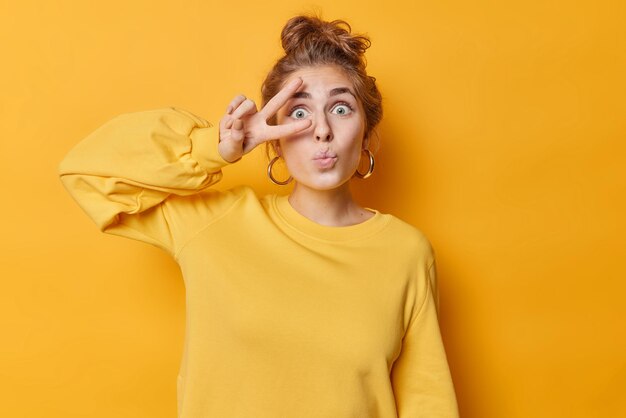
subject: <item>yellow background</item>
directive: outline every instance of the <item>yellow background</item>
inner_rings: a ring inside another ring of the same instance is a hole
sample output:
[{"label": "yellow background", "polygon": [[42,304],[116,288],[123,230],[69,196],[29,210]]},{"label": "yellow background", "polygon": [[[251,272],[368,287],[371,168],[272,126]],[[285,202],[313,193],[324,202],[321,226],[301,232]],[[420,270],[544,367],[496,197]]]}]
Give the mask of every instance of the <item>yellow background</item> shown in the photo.
[{"label": "yellow background", "polygon": [[[73,145],[104,122],[121,113],[175,105],[217,122],[231,98],[241,92],[260,100],[259,86],[280,52],[279,33],[287,19],[298,12],[321,12],[326,19],[343,18],[373,39],[367,62],[384,95],[384,120],[380,128],[381,143],[374,176],[355,185],[360,203],[397,215],[422,229],[433,242],[438,258],[442,309],[441,326],[463,418],[626,417],[625,255],[626,157],[624,1],[465,1],[367,2],[349,0],[309,2],[245,1],[228,2],[159,0],[90,2],[31,0],[0,5],[0,97],[2,218],[0,317],[0,417],[175,417],[175,386],[184,333],[184,287],[177,265],[156,247],[100,233],[62,187],[56,173],[58,163]],[[288,191],[271,185],[264,175],[265,157],[259,148],[236,165],[227,167],[221,189],[246,181],[261,193]]]}]

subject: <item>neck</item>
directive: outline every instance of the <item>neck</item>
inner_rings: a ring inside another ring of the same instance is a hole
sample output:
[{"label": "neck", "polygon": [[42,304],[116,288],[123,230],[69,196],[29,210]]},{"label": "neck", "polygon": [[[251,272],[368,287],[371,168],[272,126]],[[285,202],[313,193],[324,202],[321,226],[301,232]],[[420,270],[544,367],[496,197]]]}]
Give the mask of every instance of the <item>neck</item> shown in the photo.
[{"label": "neck", "polygon": [[319,224],[329,226],[347,226],[360,223],[370,218],[374,213],[364,209],[355,202],[352,196],[349,182],[347,182],[338,188],[330,190],[318,190],[296,183],[293,190],[288,199],[292,207],[302,215]]}]

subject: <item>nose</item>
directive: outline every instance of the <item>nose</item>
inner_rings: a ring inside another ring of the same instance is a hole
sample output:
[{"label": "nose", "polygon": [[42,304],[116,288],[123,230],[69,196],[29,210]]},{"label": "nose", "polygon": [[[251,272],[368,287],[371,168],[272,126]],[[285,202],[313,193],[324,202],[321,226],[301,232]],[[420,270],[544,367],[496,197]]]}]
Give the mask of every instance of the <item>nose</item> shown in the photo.
[{"label": "nose", "polygon": [[330,125],[329,125],[325,115],[321,115],[316,119],[315,123],[316,123],[314,132],[316,141],[325,141],[327,142],[332,141],[333,137],[332,131]]}]

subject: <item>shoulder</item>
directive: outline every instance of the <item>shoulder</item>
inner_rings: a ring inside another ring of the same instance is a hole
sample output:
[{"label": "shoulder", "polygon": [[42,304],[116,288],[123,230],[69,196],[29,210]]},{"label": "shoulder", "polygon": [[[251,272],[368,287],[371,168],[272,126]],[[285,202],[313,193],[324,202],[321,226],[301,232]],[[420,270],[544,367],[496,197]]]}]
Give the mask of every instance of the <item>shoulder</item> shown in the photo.
[{"label": "shoulder", "polygon": [[250,186],[237,186],[223,191],[212,188],[208,188],[191,195],[184,196],[176,195],[171,195],[164,203],[164,210],[168,219],[175,224],[178,229],[186,231],[191,234],[220,219],[224,216],[235,211],[240,211],[252,206],[258,206],[259,202],[254,191]]},{"label": "shoulder", "polygon": [[245,184],[224,190],[209,188],[187,196],[171,195],[163,202],[162,209],[170,228],[176,236],[177,240],[182,243],[181,248],[201,231],[210,225],[225,221],[227,222],[233,216],[240,220],[250,218],[248,214],[257,213],[261,210],[259,202],[253,189]]},{"label": "shoulder", "polygon": [[266,210],[271,211],[274,206],[275,199],[279,197],[279,195],[272,193],[270,193],[265,195],[260,198],[260,201],[262,205]]},{"label": "shoulder", "polygon": [[389,219],[387,230],[388,236],[392,237],[395,244],[399,251],[406,252],[407,256],[414,258],[429,265],[433,262],[435,257],[433,245],[427,235],[419,228],[391,214],[385,214]]},{"label": "shoulder", "polygon": [[250,204],[258,201],[256,194],[250,186],[245,185],[241,185],[224,190],[219,190],[215,188],[208,188],[188,196],[171,195],[167,202],[171,209],[200,211],[209,216],[214,216],[227,211],[231,208],[239,204]]}]

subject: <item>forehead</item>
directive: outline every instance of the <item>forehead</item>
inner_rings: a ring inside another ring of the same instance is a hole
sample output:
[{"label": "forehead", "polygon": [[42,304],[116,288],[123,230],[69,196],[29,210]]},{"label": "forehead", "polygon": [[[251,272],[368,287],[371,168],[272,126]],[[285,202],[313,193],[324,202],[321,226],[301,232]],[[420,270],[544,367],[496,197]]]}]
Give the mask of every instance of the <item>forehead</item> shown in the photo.
[{"label": "forehead", "polygon": [[346,87],[353,91],[353,84],[344,71],[337,67],[333,66],[317,66],[315,67],[307,67],[300,69],[289,75],[289,77],[284,81],[283,85],[294,79],[294,78],[301,77],[303,81],[302,86],[297,90],[300,91],[314,92],[316,89],[318,92],[327,92],[338,87]]}]

